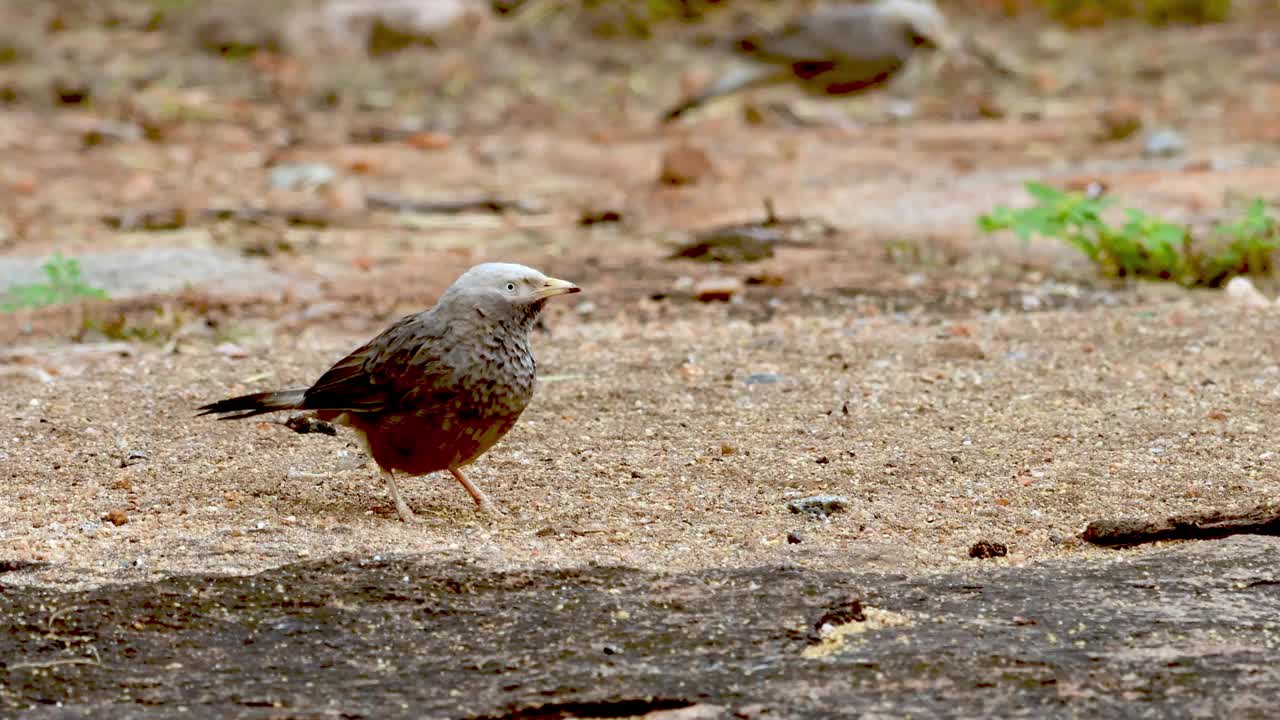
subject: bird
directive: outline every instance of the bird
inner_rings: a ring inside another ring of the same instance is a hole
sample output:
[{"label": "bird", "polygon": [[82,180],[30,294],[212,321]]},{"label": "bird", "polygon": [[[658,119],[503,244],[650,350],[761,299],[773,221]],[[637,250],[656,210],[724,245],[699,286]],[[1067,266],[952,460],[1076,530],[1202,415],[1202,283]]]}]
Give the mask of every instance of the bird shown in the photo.
[{"label": "bird", "polygon": [[483,513],[501,514],[478,486],[471,482],[462,470],[496,444],[514,425],[533,397],[536,367],[529,336],[549,298],[582,291],[578,286],[517,263],[483,263],[466,270],[428,310],[407,315],[333,365],[311,387],[253,393],[201,405],[199,415],[216,415],[225,421],[285,410],[313,411],[318,418],[353,428],[380,469],[399,519],[407,523],[418,521],[397,487],[396,472],[417,476],[446,470],[463,486]]},{"label": "bird", "polygon": [[951,50],[955,44],[948,32],[945,18],[937,8],[923,0],[882,0],[871,4],[830,6],[801,17],[774,32],[743,37],[737,43],[739,49],[760,63],[756,66],[731,70],[699,93],[679,103],[663,115],[663,122],[668,123],[716,98],[747,89],[794,81],[810,92],[827,95],[847,95],[883,85],[903,68],[918,50]]}]

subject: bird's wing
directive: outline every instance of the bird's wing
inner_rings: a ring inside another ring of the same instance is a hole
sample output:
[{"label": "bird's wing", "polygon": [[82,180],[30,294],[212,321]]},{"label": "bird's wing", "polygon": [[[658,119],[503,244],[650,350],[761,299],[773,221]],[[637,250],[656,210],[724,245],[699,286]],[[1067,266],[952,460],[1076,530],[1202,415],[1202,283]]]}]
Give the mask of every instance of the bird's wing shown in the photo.
[{"label": "bird's wing", "polygon": [[305,394],[304,405],[306,409],[325,409],[364,412],[377,412],[409,407],[421,410],[424,405],[448,402],[457,392],[451,368],[443,362],[442,354],[448,343],[449,328],[447,324],[436,327],[425,312],[403,318],[376,337],[331,367]]}]

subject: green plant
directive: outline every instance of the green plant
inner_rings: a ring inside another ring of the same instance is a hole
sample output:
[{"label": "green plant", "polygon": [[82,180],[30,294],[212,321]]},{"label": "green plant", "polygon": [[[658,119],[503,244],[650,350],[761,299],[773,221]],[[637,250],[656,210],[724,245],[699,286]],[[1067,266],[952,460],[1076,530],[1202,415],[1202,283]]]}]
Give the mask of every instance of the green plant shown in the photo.
[{"label": "green plant", "polygon": [[91,286],[82,281],[79,262],[72,258],[67,258],[59,253],[50,258],[42,267],[48,282],[25,285],[13,285],[6,292],[14,301],[0,305],[0,310],[10,312],[21,309],[36,308],[69,302],[79,299],[99,299],[107,297],[107,292]]},{"label": "green plant", "polygon": [[1239,274],[1269,275],[1274,271],[1273,255],[1280,246],[1280,228],[1275,219],[1268,215],[1266,205],[1261,199],[1254,199],[1248,206],[1244,217],[1234,222],[1223,223],[1216,228],[1214,233],[1222,247],[1216,254],[1205,258],[1197,258],[1199,274],[1210,280],[1206,283],[1213,286],[1224,284],[1232,277]]},{"label": "green plant", "polygon": [[1062,191],[1040,183],[1030,182],[1025,189],[1038,202],[1031,207],[1016,209],[999,207],[977,220],[982,232],[1012,231],[1025,243],[1035,236],[1061,239],[1082,252],[1105,276],[1148,278],[1167,280],[1190,286],[1218,287],[1237,274],[1270,274],[1273,269],[1272,256],[1280,246],[1280,231],[1260,199],[1252,201],[1242,219],[1217,226],[1207,238],[1196,240],[1189,229],[1132,208],[1123,209],[1126,219],[1118,228],[1104,221],[1103,212],[1112,205],[1110,200],[1081,193]]}]

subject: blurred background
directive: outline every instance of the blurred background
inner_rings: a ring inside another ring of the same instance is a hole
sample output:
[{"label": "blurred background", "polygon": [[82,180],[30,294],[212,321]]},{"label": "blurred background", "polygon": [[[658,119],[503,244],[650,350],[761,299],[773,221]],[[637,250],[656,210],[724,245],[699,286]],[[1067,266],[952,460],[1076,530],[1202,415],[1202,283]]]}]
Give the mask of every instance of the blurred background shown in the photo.
[{"label": "blurred background", "polygon": [[[739,294],[743,282],[774,288],[871,287],[913,278],[917,286],[972,277],[980,291],[1025,279],[1025,270],[1095,279],[1125,275],[1060,237],[1026,245],[976,220],[1002,206],[1028,205],[1024,181],[1047,181],[1064,191],[1107,193],[1165,223],[1209,227],[1243,215],[1248,201],[1274,199],[1280,81],[1278,3],[1256,0],[982,0],[938,4],[966,52],[915,62],[873,91],[824,98],[787,83],[736,94],[663,125],[661,113],[742,61],[734,39],[819,9],[820,3],[740,0],[328,0],[261,2],[180,0],[10,1],[0,4],[0,246],[10,258],[0,265],[0,288],[45,284],[54,254],[110,300],[197,289],[221,301],[270,299],[254,313],[303,301],[302,316],[324,321],[340,302],[344,322],[373,322],[428,301],[458,270],[479,259],[555,257],[601,284],[589,308],[637,293],[680,295],[705,280]],[[767,222],[766,200],[778,215],[810,226],[766,233],[762,253],[794,246],[771,266],[737,274],[731,263],[669,263],[672,252],[698,255],[699,234]],[[5,320],[11,337],[56,312]],[[9,306],[30,309],[45,303],[9,295]],[[1229,273],[1183,283],[1221,285]]]}]

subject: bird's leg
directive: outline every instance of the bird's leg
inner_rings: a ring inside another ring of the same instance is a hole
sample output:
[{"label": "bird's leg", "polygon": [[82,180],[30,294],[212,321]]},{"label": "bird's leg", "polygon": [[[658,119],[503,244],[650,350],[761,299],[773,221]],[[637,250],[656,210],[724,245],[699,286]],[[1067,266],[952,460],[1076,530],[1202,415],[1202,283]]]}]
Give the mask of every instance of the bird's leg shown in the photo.
[{"label": "bird's leg", "polygon": [[450,468],[449,471],[458,482],[462,485],[475,501],[481,511],[490,515],[499,515],[501,514],[482,491],[470,481],[462,472],[460,468]]},{"label": "bird's leg", "polygon": [[382,473],[385,480],[391,497],[395,505],[398,516],[403,521],[409,523],[414,523],[419,522],[419,520],[403,499],[396,484],[393,471],[383,469]]}]

